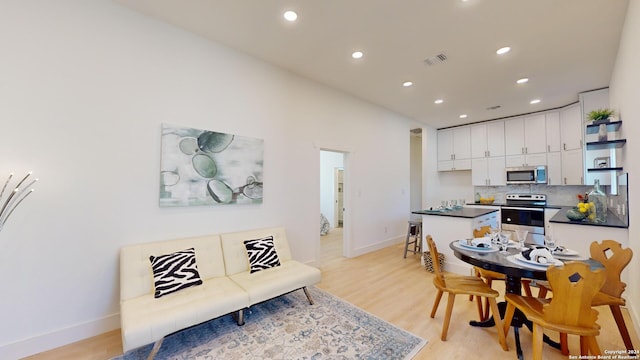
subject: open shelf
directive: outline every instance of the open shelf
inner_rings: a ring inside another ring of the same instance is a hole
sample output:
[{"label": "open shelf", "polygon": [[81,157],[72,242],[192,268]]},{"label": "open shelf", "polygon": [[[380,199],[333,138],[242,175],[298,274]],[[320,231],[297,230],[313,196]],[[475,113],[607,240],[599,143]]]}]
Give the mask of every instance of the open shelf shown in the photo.
[{"label": "open shelf", "polygon": [[[622,123],[622,121],[615,121],[607,123],[606,124],[607,128],[607,132],[613,132],[618,131]],[[599,124],[597,125],[592,125],[592,124],[586,126],[586,134],[594,134],[598,133],[599,128]]]},{"label": "open shelf", "polygon": [[586,170],[589,172],[599,172],[616,171],[621,171],[624,169],[621,167],[608,167],[606,168],[590,168]]},{"label": "open shelf", "polygon": [[621,148],[626,144],[626,139],[619,139],[617,140],[602,141],[594,142],[589,142],[585,145],[587,150],[612,149]]}]

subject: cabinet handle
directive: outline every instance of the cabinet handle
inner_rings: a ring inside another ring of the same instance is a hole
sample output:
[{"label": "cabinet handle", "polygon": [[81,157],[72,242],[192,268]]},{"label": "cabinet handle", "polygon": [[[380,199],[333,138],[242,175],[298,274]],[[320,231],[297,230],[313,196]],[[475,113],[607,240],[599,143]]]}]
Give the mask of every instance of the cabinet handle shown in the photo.
[{"label": "cabinet handle", "polygon": [[583,145],[583,143],[582,138],[579,142],[581,148]]},{"label": "cabinet handle", "polygon": [[525,149],[525,154],[529,153],[528,152],[528,148],[527,147],[523,148]]},{"label": "cabinet handle", "polygon": [[550,145],[548,145],[548,152],[550,152]]},{"label": "cabinet handle", "polygon": [[567,183],[567,179],[568,178],[564,177],[564,185],[568,184]]},{"label": "cabinet handle", "polygon": [[567,150],[566,147],[566,143],[563,143],[563,150],[567,151],[565,150]]},{"label": "cabinet handle", "polygon": [[521,154],[525,154],[524,149],[524,147],[522,147],[521,150]]}]

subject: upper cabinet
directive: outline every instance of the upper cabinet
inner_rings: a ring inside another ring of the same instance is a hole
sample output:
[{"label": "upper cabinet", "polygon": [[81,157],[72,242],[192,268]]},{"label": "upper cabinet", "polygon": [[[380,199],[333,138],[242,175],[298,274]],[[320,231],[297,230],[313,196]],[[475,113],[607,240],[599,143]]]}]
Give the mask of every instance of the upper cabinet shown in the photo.
[{"label": "upper cabinet", "polygon": [[557,152],[561,151],[562,146],[561,135],[560,116],[559,112],[550,112],[545,115],[546,123],[546,130],[547,152]]},{"label": "upper cabinet", "polygon": [[438,130],[438,171],[471,170],[471,157],[470,126],[464,126],[447,129]]},{"label": "upper cabinet", "polygon": [[583,145],[583,139],[584,127],[579,103],[566,107],[560,111],[560,132],[562,140],[562,150],[566,151],[578,149],[582,149]]},{"label": "upper cabinet", "polygon": [[505,138],[504,121],[495,121],[491,122],[470,126],[471,142],[471,157],[475,159],[477,158],[503,156],[505,155]]},{"label": "upper cabinet", "polygon": [[505,122],[505,151],[506,155],[521,155],[541,153],[547,153],[546,134],[546,116],[543,114],[507,120]]}]

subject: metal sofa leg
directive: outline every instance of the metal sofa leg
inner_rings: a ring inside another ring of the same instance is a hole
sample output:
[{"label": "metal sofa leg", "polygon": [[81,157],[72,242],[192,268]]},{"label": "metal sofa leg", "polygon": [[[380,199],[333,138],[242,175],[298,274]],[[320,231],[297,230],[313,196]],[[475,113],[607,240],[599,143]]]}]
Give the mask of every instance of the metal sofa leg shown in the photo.
[{"label": "metal sofa leg", "polygon": [[147,360],[153,360],[155,357],[161,346],[164,339],[164,336],[163,338],[155,342],[153,347],[149,355],[148,354]]},{"label": "metal sofa leg", "polygon": [[239,326],[245,325],[244,324],[244,314],[243,309],[241,309],[236,312],[238,313],[232,313],[232,316]]},{"label": "metal sofa leg", "polygon": [[310,304],[310,305],[314,305],[314,302],[307,288],[308,287],[304,287],[302,288]]}]

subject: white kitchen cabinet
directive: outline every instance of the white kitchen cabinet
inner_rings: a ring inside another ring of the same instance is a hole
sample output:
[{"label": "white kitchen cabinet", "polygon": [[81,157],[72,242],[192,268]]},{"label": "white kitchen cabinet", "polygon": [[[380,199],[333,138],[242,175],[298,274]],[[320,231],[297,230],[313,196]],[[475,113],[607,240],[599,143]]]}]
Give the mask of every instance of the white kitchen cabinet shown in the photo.
[{"label": "white kitchen cabinet", "polygon": [[559,112],[550,112],[545,115],[546,123],[546,132],[547,152],[557,152],[561,151],[561,144],[560,117]]},{"label": "white kitchen cabinet", "polygon": [[467,170],[471,170],[471,160],[470,126],[466,126],[440,130],[438,132],[438,171]]},{"label": "white kitchen cabinet", "polygon": [[474,158],[504,156],[505,152],[505,144],[504,121],[495,121],[491,122],[470,126],[471,150],[471,157]]},{"label": "white kitchen cabinet", "polygon": [[505,167],[511,167],[534,166],[540,166],[547,165],[547,158],[546,153],[540,153],[536,154],[516,155],[506,156]]},{"label": "white kitchen cabinet", "polygon": [[555,152],[551,152],[546,154],[547,158],[547,167],[548,185],[563,185],[562,172],[562,155],[560,151]]},{"label": "white kitchen cabinet", "polygon": [[472,184],[475,186],[485,186],[489,185],[493,186],[506,185],[505,176],[505,156],[499,156],[495,157],[472,159]]},{"label": "white kitchen cabinet", "polygon": [[582,148],[568,151],[562,151],[562,185],[583,185],[584,162],[583,161],[583,151]]},{"label": "white kitchen cabinet", "polygon": [[546,141],[546,119],[544,114],[513,119],[505,121],[505,153],[507,156],[512,155],[521,155],[543,153],[547,152]]},{"label": "white kitchen cabinet", "polygon": [[579,103],[562,109],[560,112],[560,132],[562,144],[562,150],[566,151],[578,149],[582,149],[583,145],[584,123],[582,119],[581,112]]}]

